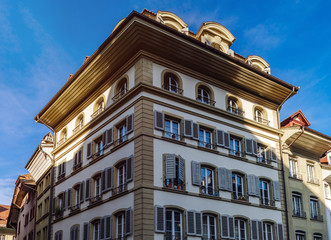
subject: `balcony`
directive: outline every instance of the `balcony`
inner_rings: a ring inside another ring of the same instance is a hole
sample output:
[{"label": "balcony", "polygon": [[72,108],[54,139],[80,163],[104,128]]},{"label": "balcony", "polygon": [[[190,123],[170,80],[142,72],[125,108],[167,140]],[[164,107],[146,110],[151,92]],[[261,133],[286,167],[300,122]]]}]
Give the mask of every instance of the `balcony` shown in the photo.
[{"label": "balcony", "polygon": [[216,101],[214,101],[209,98],[203,97],[205,96],[197,95],[199,96],[195,99],[198,101],[212,106],[215,106]]},{"label": "balcony", "polygon": [[275,200],[266,198],[260,197],[260,205],[267,206],[275,207]]},{"label": "balcony", "polygon": [[260,117],[255,117],[254,119],[255,121],[265,125],[269,126],[270,122],[270,121],[267,120]]},{"label": "balcony", "polygon": [[293,210],[293,217],[307,218],[306,217],[306,212],[299,210]]},{"label": "balcony", "polygon": [[83,127],[83,124],[80,124],[72,130],[74,135],[76,133]]},{"label": "balcony", "polygon": [[90,205],[98,202],[101,202],[102,198],[102,197],[100,194],[94,197],[92,197],[89,199]]},{"label": "balcony", "polygon": [[73,171],[74,171],[80,168],[82,164],[80,161],[78,164],[77,162],[77,164],[73,166]]},{"label": "balcony", "polygon": [[65,172],[59,174],[57,179],[58,181],[65,177]]},{"label": "balcony", "polygon": [[102,112],[104,111],[104,107],[100,108],[98,108],[93,114],[92,112],[91,118],[95,118],[97,116]]},{"label": "balcony", "polygon": [[184,90],[177,87],[175,85],[163,84],[162,88],[174,93],[180,94],[184,94],[183,93]]},{"label": "balcony", "polygon": [[291,173],[290,171],[289,176],[289,177],[294,179],[301,180],[302,180],[302,174],[298,173]]},{"label": "balcony", "polygon": [[80,203],[75,205],[70,207],[70,212],[74,212],[79,210],[80,208]]},{"label": "balcony", "polygon": [[316,184],[314,185],[319,185],[319,179],[315,178],[308,178],[307,181],[309,183]]},{"label": "balcony", "polygon": [[236,194],[238,193],[232,192],[232,198],[233,200],[244,201],[248,201],[248,195]]},{"label": "balcony", "polygon": [[58,141],[57,144],[59,146],[63,144],[67,139],[64,137]]},{"label": "balcony", "polygon": [[164,131],[164,137],[175,140],[180,141],[182,137],[181,136],[180,134],[170,132],[166,131]]},{"label": "balcony", "polygon": [[214,147],[214,144],[206,142],[200,141],[199,142],[199,146],[205,148],[210,149],[214,149],[215,145]]},{"label": "balcony", "polygon": [[232,149],[230,151],[230,155],[234,156],[241,157],[243,156],[242,152]]},{"label": "balcony", "polygon": [[271,160],[266,158],[263,156],[258,156],[257,159],[257,163],[266,164],[267,165],[271,165]]},{"label": "balcony", "polygon": [[61,207],[57,207],[56,209],[55,207],[55,214],[54,212],[55,219],[58,219],[63,217],[63,213],[64,211]]},{"label": "balcony", "polygon": [[124,96],[127,92],[127,90],[125,87],[124,89],[120,91],[112,98],[113,102],[117,101],[119,99]]},{"label": "balcony", "polygon": [[206,186],[200,186],[200,193],[204,195],[214,196],[218,196],[219,195],[218,191],[211,187],[207,187],[206,189]]},{"label": "balcony", "polygon": [[112,190],[112,194],[113,196],[121,193],[127,191],[127,183],[123,184],[122,184],[117,187],[118,188],[113,188]]},{"label": "balcony", "polygon": [[228,106],[227,111],[240,116],[244,116],[244,111],[242,111],[237,108],[232,107]]},{"label": "balcony", "polygon": [[323,216],[321,215],[312,215],[310,219],[313,220],[323,222]]}]

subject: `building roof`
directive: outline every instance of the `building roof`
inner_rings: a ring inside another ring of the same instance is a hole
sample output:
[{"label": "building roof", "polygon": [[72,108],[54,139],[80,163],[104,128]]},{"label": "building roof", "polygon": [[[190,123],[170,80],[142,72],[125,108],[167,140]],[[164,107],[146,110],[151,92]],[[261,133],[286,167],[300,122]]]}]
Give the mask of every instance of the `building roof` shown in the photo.
[{"label": "building roof", "polygon": [[6,205],[0,205],[0,227],[6,226],[9,214],[10,208],[10,206]]},{"label": "building roof", "polygon": [[281,127],[288,127],[297,125],[306,127],[310,126],[310,124],[306,117],[304,115],[301,110],[298,110],[298,111],[291,115],[280,123]]}]

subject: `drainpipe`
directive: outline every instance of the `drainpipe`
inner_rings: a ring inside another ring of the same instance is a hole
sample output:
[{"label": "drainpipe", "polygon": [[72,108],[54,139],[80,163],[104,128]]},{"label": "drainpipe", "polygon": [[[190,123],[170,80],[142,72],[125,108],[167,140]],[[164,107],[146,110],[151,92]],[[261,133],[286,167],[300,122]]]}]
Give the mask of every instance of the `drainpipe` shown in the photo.
[{"label": "drainpipe", "polygon": [[[48,240],[51,240],[51,231],[52,221],[53,197],[54,179],[54,166],[55,162],[54,160],[54,156],[49,156],[51,155],[47,154],[50,158],[52,163],[51,170],[51,175],[50,192],[50,196],[49,213],[48,230]],[[55,143],[55,136],[54,129],[49,126],[41,120],[39,116],[37,115],[36,123],[37,122],[38,122],[44,125],[48,128],[50,129],[54,136],[53,142],[54,141]],[[53,144],[55,145],[54,142]],[[45,153],[44,150],[43,152]]]},{"label": "drainpipe", "polygon": [[[290,240],[289,223],[289,215],[287,203],[286,188],[285,180],[284,161],[282,151],[282,146],[281,135],[279,132],[279,145],[281,164],[281,168],[282,178],[284,186],[284,191],[285,213],[286,227],[287,235],[287,239]],[[277,108],[277,117],[278,129],[280,129],[280,119],[279,112],[283,104],[294,94],[296,94],[300,87],[297,88],[293,87],[291,92],[283,101]]]}]

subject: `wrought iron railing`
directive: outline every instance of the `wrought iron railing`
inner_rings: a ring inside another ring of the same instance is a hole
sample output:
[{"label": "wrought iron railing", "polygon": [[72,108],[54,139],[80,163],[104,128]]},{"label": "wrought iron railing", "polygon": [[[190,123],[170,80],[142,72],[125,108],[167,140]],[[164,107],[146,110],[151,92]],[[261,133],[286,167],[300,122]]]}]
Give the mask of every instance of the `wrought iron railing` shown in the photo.
[{"label": "wrought iron railing", "polygon": [[235,149],[230,149],[230,155],[240,157],[244,156],[242,155],[244,154],[240,151],[234,150]]},{"label": "wrought iron railing", "polygon": [[114,144],[117,145],[128,140],[128,134],[125,135],[121,136],[119,136],[119,137],[115,142],[114,140]]},{"label": "wrought iron railing", "polygon": [[100,193],[99,195],[97,195],[93,197],[92,196],[89,200],[91,205],[92,204],[98,202],[100,202],[102,199],[102,197]]},{"label": "wrought iron railing", "polygon": [[261,156],[257,156],[257,162],[260,163],[264,164],[271,165],[272,160],[271,162],[271,160],[266,158],[267,157]]},{"label": "wrought iron railing", "polygon": [[302,174],[298,173],[291,173],[290,171],[289,176],[290,178],[299,179],[297,180],[302,180],[303,178],[302,179]]},{"label": "wrought iron railing", "polygon": [[123,192],[127,191],[127,183],[123,183],[125,184],[122,184],[117,187],[112,189],[112,195],[116,195]]},{"label": "wrought iron railing", "polygon": [[118,92],[112,99],[114,102],[121,98],[123,96],[127,93],[127,89],[125,87],[124,89]]},{"label": "wrought iron railing", "polygon": [[275,204],[275,200],[267,198],[260,197],[260,205],[269,206],[273,206],[274,208]]},{"label": "wrought iron railing", "polygon": [[227,111],[235,114],[240,116],[244,116],[244,111],[240,110],[240,109],[229,106],[228,105]]},{"label": "wrought iron railing", "polygon": [[215,106],[216,101],[213,100],[209,98],[199,95],[198,95],[196,99],[197,101],[207,104],[214,106]]},{"label": "wrought iron railing", "polygon": [[311,220],[322,221],[323,221],[323,216],[321,215],[312,215],[311,218]]},{"label": "wrought iron railing", "polygon": [[80,203],[75,205],[74,205],[70,207],[70,211],[72,212],[80,209]]},{"label": "wrought iron railing", "polygon": [[91,118],[95,118],[97,116],[102,112],[104,111],[104,107],[100,108],[99,108],[94,112],[92,113]]},{"label": "wrought iron railing", "polygon": [[202,147],[210,149],[214,149],[215,145],[214,147],[214,144],[206,142],[200,141],[199,142],[199,146]]},{"label": "wrought iron railing", "polygon": [[59,146],[63,144],[67,139],[68,138],[63,138],[59,140],[57,144]]},{"label": "wrought iron railing", "polygon": [[200,186],[200,193],[205,195],[214,196],[218,196],[219,194],[216,188],[215,190],[213,187]]},{"label": "wrought iron railing", "polygon": [[254,117],[255,121],[263,124],[268,125],[270,124],[270,121],[262,118],[263,117],[255,117],[255,119]]},{"label": "wrought iron railing", "polygon": [[165,84],[163,84],[162,88],[174,93],[182,94],[184,90],[177,87],[173,85]]},{"label": "wrought iron railing", "polygon": [[64,178],[65,174],[65,172],[64,172],[60,174],[59,174],[57,179],[59,180],[63,178]]},{"label": "wrought iron railing", "polygon": [[180,141],[182,137],[180,134],[174,133],[168,131],[164,131],[164,137],[165,137],[176,140]]},{"label": "wrought iron railing", "polygon": [[297,210],[293,210],[293,216],[297,217],[306,218],[306,212],[299,210],[301,211]]},{"label": "wrought iron railing", "polygon": [[319,185],[319,179],[315,178],[309,178],[308,177],[307,182],[312,183],[318,185]]},{"label": "wrought iron railing", "polygon": [[73,171],[74,171],[80,168],[82,164],[83,163],[79,162],[77,164],[73,166]]},{"label": "wrought iron railing", "polygon": [[175,179],[165,179],[164,182],[164,186],[169,189],[180,190],[185,190],[185,183],[182,181],[178,179],[179,180]]},{"label": "wrought iron railing", "polygon": [[232,199],[237,200],[244,201],[248,201],[248,195],[237,194],[236,192],[232,192]]},{"label": "wrought iron railing", "polygon": [[83,124],[80,124],[72,130],[74,134],[78,132],[83,126]]}]

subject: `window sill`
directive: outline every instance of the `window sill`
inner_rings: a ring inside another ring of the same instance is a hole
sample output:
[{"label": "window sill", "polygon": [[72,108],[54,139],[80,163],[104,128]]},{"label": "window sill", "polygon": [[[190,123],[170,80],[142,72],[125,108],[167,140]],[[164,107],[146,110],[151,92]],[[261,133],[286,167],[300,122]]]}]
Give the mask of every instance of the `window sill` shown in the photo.
[{"label": "window sill", "polygon": [[200,193],[199,192],[199,196],[205,198],[218,200],[221,198],[217,195],[218,196],[211,195]]},{"label": "window sill", "polygon": [[236,203],[242,204],[245,205],[251,205],[251,203],[247,200],[241,200],[235,199],[231,199],[231,202]]},{"label": "window sill", "polygon": [[288,178],[292,180],[303,182],[303,180],[299,178],[289,176]]},{"label": "window sill", "polygon": [[217,155],[218,151],[216,150],[204,147],[198,146],[196,147],[200,150],[201,150],[213,153],[216,153]]},{"label": "window sill", "polygon": [[184,190],[175,189],[164,187],[162,187],[162,190],[169,192],[176,193],[184,194],[188,194],[188,191]]}]

